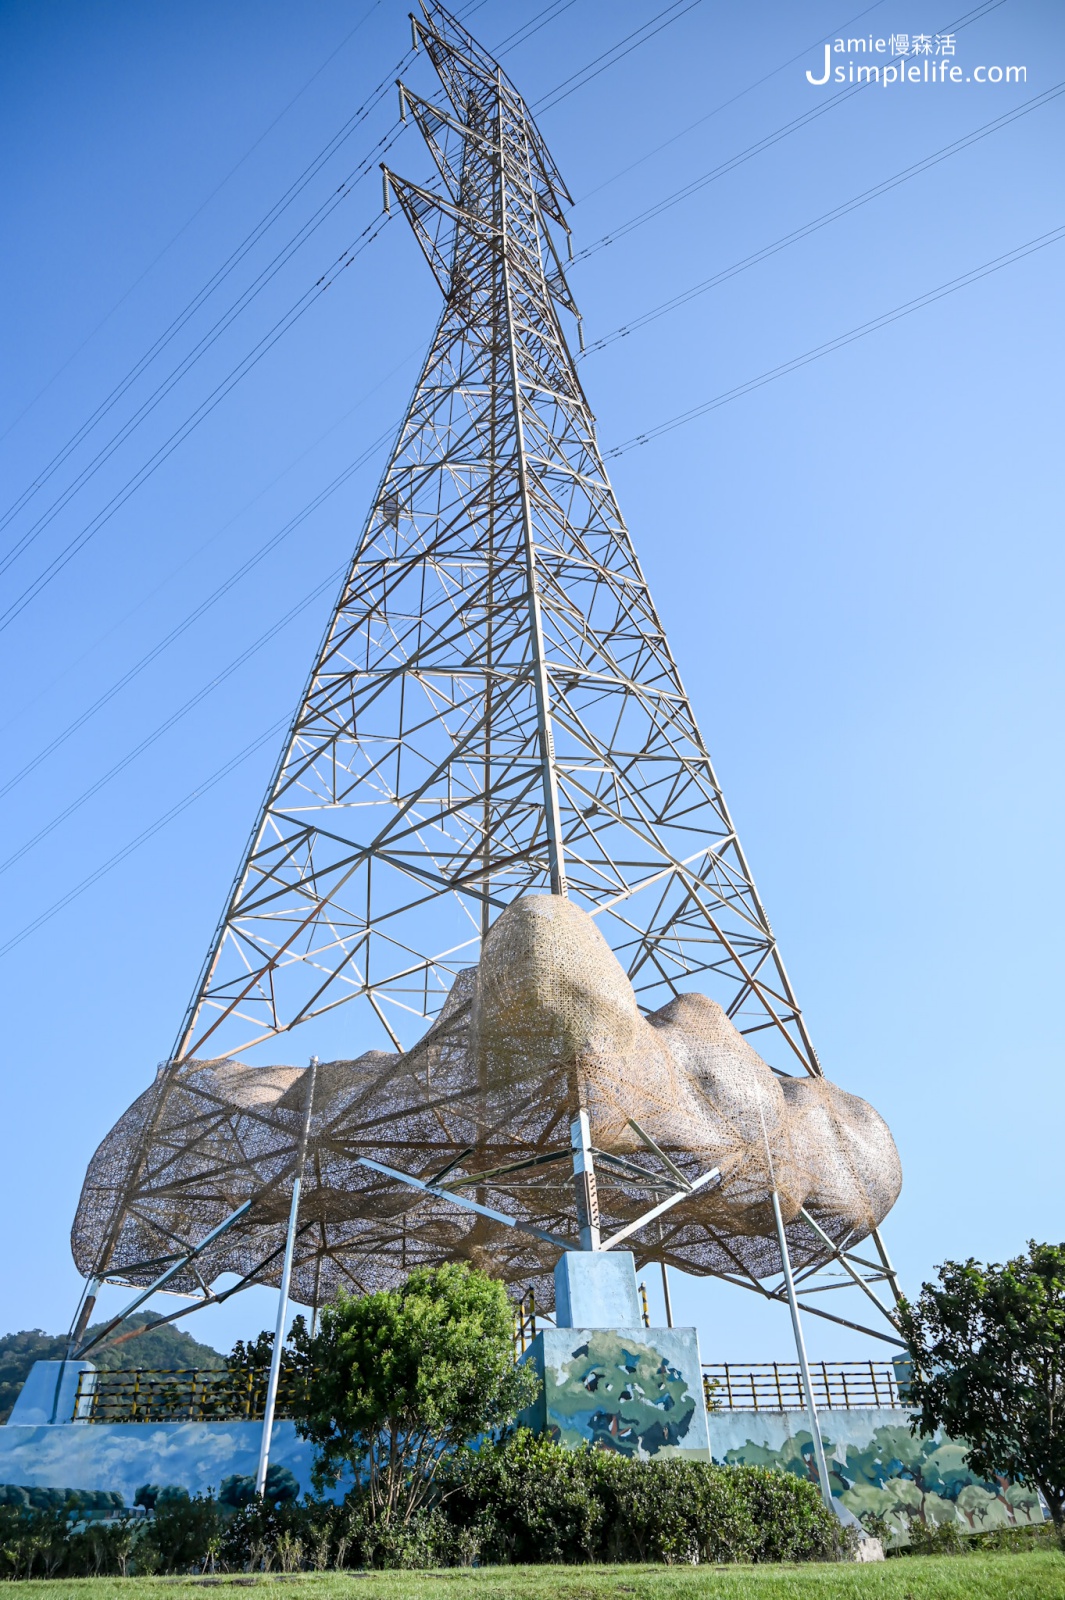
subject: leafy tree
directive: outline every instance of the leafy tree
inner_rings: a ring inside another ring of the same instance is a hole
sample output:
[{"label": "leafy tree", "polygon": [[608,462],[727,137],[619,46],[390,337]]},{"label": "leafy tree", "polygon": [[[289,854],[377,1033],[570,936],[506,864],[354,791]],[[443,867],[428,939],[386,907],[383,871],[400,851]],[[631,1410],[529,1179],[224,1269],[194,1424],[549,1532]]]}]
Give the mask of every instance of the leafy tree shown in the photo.
[{"label": "leafy tree", "polygon": [[[237,1340],[225,1363],[230,1373],[265,1377],[271,1367],[274,1338],[273,1330],[265,1330],[249,1341]],[[293,1319],[282,1349],[280,1380],[283,1387],[291,1380],[299,1381],[307,1374],[307,1364],[305,1354],[311,1342],[305,1318],[299,1314]]]},{"label": "leafy tree", "polygon": [[317,1446],[315,1482],[322,1489],[349,1466],[365,1491],[370,1516],[378,1523],[408,1522],[430,1495],[441,1459],[487,1431],[503,1427],[536,1395],[539,1380],[532,1371],[513,1362],[512,1309],[502,1284],[460,1262],[412,1272],[401,1288],[357,1298],[342,1295],[323,1310],[321,1331],[312,1342],[303,1332],[299,1348],[308,1373],[309,1412],[299,1431]]},{"label": "leafy tree", "polygon": [[1004,1477],[1039,1487],[1065,1549],[1065,1245],[1029,1243],[1028,1253],[1002,1265],[947,1261],[939,1270],[939,1286],[925,1283],[915,1305],[903,1307],[903,1326],[916,1362],[908,1393],[915,1409],[914,1430],[928,1435],[938,1427],[967,1444],[966,1463],[982,1478]]}]

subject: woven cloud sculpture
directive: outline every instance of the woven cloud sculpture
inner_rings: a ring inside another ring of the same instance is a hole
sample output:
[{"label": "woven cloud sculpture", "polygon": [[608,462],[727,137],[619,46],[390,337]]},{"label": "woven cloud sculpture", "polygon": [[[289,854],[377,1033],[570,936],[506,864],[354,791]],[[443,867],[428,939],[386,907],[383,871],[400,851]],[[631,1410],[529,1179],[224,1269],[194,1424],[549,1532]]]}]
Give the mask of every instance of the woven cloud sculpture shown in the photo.
[{"label": "woven cloud sculpture", "polygon": [[[326,1063],[318,1069],[293,1288],[299,1301],[320,1304],[341,1286],[369,1290],[397,1283],[414,1265],[466,1258],[521,1288],[534,1284],[541,1305],[550,1305],[557,1247],[423,1193],[362,1163],[365,1158],[471,1198],[577,1243],[569,1154],[569,1123],[580,1105],[590,1114],[604,1236],[646,1211],[655,1198],[634,1168],[670,1185],[669,1164],[691,1179],[716,1166],[722,1179],[684,1201],[625,1245],[691,1272],[762,1278],[781,1269],[770,1195],[777,1189],[796,1266],[827,1258],[828,1248],[807,1216],[836,1244],[855,1244],[883,1220],[902,1187],[898,1155],[888,1127],[870,1104],[824,1080],[773,1073],[715,1001],[697,993],[679,995],[649,1017],[640,1013],[631,984],[591,916],[560,897],[529,895],[510,904],[490,929],[479,966],[459,974],[440,1017],[412,1050]],[[295,1149],[305,1114],[305,1069],[191,1060],[163,1072],[106,1137],[90,1164],[73,1230],[74,1259],[85,1275],[102,1267],[135,1283],[149,1283],[178,1243],[196,1244],[247,1199],[250,1210],[174,1283],[194,1292],[226,1271],[271,1284],[278,1280]]]}]

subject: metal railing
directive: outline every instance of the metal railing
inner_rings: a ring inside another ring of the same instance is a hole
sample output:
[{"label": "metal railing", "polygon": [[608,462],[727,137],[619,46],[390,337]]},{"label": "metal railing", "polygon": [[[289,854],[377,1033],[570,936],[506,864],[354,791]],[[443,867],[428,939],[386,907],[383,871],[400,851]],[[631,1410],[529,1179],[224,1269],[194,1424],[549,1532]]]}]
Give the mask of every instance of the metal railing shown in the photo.
[{"label": "metal railing", "polygon": [[[76,1419],[89,1423],[168,1422],[236,1420],[259,1420],[264,1414],[268,1373],[264,1371],[244,1372],[222,1368],[174,1370],[141,1369],[84,1371],[80,1374],[74,1412]],[[305,1408],[307,1380],[281,1371],[276,1417],[298,1417]]]},{"label": "metal railing", "polygon": [[[703,1365],[703,1379],[708,1409],[720,1411],[800,1411],[806,1404],[798,1363],[759,1363],[740,1365],[724,1363]],[[897,1375],[890,1361],[869,1361],[810,1362],[814,1401],[818,1410],[851,1409],[865,1407],[898,1407],[900,1403]]]},{"label": "metal railing", "polygon": [[[223,1369],[172,1370],[142,1369],[83,1371],[79,1376],[74,1415],[79,1421],[90,1423],[261,1420],[264,1413],[267,1379],[266,1371],[242,1372]],[[801,1411],[806,1405],[797,1363],[703,1364],[703,1379],[708,1409],[715,1411]],[[864,1407],[896,1407],[900,1405],[898,1379],[891,1362],[876,1361],[811,1362],[814,1402],[821,1411]],[[306,1409],[307,1379],[281,1372],[276,1416],[297,1417]],[[530,1292],[515,1313],[515,1352],[523,1352],[537,1331],[537,1316]]]},{"label": "metal railing", "polygon": [[534,1289],[530,1286],[514,1308],[513,1344],[516,1358],[524,1354],[529,1344],[537,1337],[537,1314]]}]

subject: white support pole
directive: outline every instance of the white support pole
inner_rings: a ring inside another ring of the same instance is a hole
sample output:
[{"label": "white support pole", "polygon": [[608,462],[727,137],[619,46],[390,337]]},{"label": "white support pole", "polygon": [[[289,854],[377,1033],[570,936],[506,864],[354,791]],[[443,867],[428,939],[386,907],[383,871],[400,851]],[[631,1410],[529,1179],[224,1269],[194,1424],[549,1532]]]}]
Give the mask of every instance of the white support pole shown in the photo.
[{"label": "white support pole", "polygon": [[298,1148],[279,1296],[278,1311],[266,1399],[259,1457],[255,1485],[256,1496],[263,1496],[269,1464],[271,1439],[282,1358],[302,1180],[306,1158],[313,1104],[318,1059],[315,1055],[309,1062],[305,1114]]},{"label": "white support pole", "polygon": [[819,1482],[823,1499],[829,1510],[835,1511],[829,1475],[814,1397],[791,1266],[778,1193],[774,1186],[772,1193],[772,1202],[795,1341],[807,1405]]},{"label": "white support pole", "polygon": [[668,1268],[664,1258],[660,1263],[667,1327],[673,1328],[673,1317],[668,1277]]},{"label": "white support pole", "polygon": [[678,1191],[595,1246],[595,1248],[611,1249],[623,1240],[638,1231],[676,1205],[689,1198],[709,1182],[720,1179],[720,1171],[716,1167],[703,1174],[683,1190]]},{"label": "white support pole", "polygon": [[659,1220],[658,1229],[658,1235],[660,1250],[660,1264],[667,1328],[673,1328],[673,1318],[667,1266],[664,1253],[664,1238],[662,1224]]},{"label": "white support pole", "polygon": [[93,1276],[87,1284],[84,1296],[68,1341],[68,1346],[65,1359],[73,1359],[78,1346],[83,1338],[91,1317],[103,1279],[99,1276]]}]

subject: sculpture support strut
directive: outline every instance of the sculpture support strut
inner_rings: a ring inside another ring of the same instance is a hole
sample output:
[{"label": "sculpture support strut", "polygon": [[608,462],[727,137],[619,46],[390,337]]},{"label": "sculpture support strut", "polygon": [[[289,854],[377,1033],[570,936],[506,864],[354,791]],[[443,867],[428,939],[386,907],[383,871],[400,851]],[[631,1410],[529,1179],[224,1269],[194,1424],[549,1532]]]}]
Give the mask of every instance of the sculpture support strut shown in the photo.
[{"label": "sculpture support strut", "polygon": [[318,1064],[317,1055],[310,1059],[307,1083],[305,1115],[301,1133],[294,1178],[285,1252],[279,1296],[278,1312],[267,1392],[255,1488],[257,1496],[263,1495],[269,1464],[270,1444],[279,1382],[298,1218],[301,1186],[306,1160]]},{"label": "sculpture support strut", "polygon": [[830,1480],[814,1397],[787,1242],[777,1189],[772,1190],[772,1201],[795,1342],[810,1422],[817,1472],[822,1496],[829,1510],[834,1510]]}]

